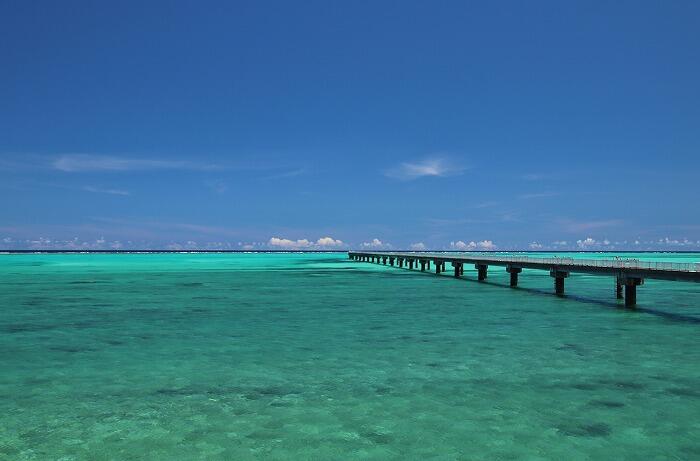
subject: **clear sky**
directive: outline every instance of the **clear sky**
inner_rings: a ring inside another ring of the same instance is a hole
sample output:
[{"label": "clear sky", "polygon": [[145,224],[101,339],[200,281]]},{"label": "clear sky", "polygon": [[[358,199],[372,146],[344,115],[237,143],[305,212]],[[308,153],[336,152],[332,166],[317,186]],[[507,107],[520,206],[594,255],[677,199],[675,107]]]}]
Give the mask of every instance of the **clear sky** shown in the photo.
[{"label": "clear sky", "polygon": [[321,1],[130,2],[10,1],[0,2],[0,248],[114,247],[339,248],[368,246],[402,248],[624,248],[699,249],[700,241],[700,1],[335,2]]}]

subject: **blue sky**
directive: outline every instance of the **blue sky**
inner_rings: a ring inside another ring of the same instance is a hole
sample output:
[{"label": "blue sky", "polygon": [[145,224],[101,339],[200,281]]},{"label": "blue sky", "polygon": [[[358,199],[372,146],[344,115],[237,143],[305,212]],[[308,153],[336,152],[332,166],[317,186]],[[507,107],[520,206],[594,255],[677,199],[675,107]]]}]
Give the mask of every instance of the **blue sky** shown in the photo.
[{"label": "blue sky", "polygon": [[0,11],[0,248],[95,248],[330,248],[575,249],[700,249],[700,211],[698,187],[700,159],[700,2],[673,2],[75,2],[2,2]]}]

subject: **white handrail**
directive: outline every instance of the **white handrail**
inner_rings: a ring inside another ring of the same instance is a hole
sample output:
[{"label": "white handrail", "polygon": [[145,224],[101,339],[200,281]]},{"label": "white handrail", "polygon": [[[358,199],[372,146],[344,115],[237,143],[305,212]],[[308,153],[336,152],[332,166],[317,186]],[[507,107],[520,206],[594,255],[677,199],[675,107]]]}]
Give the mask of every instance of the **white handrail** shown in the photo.
[{"label": "white handrail", "polygon": [[526,256],[503,257],[482,255],[462,255],[451,253],[380,253],[389,256],[411,256],[427,258],[442,258],[449,259],[454,258],[459,260],[460,256],[470,259],[486,262],[491,261],[505,263],[527,263],[544,264],[556,266],[562,265],[607,268],[657,270],[692,272],[700,272],[700,262],[689,263],[681,262],[641,261],[637,258],[593,259],[580,259],[569,257],[553,257],[541,258]]}]

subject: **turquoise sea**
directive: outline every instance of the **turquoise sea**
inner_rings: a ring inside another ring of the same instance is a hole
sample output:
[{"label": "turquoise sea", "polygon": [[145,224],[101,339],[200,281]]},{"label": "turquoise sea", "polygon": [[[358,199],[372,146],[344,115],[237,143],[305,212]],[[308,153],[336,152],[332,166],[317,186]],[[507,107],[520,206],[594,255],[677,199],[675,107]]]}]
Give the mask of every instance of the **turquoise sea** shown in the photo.
[{"label": "turquoise sea", "polygon": [[[491,268],[488,283],[476,283],[474,268],[466,267],[465,280],[351,261],[339,254],[46,254],[0,255],[0,460],[8,460],[425,460],[700,460],[700,284],[648,281],[638,289],[638,310],[624,310],[614,296],[613,279],[574,274],[566,280],[567,298],[555,297],[548,272],[523,271],[518,289],[510,289],[504,269]],[[700,254],[640,254],[641,259],[700,262]]]}]

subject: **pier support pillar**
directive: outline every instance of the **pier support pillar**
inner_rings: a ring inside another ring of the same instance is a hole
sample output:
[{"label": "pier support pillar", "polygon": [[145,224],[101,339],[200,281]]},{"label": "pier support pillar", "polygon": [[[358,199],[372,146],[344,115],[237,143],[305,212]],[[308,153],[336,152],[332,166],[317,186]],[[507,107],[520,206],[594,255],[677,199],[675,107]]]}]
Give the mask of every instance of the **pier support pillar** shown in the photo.
[{"label": "pier support pillar", "polygon": [[568,272],[556,270],[551,270],[549,275],[555,279],[555,294],[558,296],[564,296],[565,291],[564,288],[564,280],[569,276]]},{"label": "pier support pillar", "polygon": [[414,260],[410,259],[412,260],[408,260],[408,267],[411,271],[413,269],[414,265]]},{"label": "pier support pillar", "polygon": [[391,266],[394,266],[395,262],[395,258],[391,257],[389,257],[389,261]]},{"label": "pier support pillar", "polygon": [[636,307],[636,285],[625,284],[625,307],[632,308]]},{"label": "pier support pillar", "polygon": [[442,267],[442,263],[438,261],[435,261],[435,273],[440,275]]},{"label": "pier support pillar", "polygon": [[460,277],[462,273],[462,264],[460,263],[453,262],[452,265],[454,269],[454,276],[456,277]]},{"label": "pier support pillar", "polygon": [[426,261],[421,259],[420,264],[421,269],[420,267],[421,272],[424,272],[426,268]]},{"label": "pier support pillar", "polygon": [[623,290],[622,286],[623,286],[620,278],[616,278],[616,299],[623,299]]},{"label": "pier support pillar", "polygon": [[386,255],[385,257],[384,255],[382,258],[382,264],[385,265],[386,265],[387,259]]},{"label": "pier support pillar", "polygon": [[508,266],[507,265],[506,270],[510,275],[510,287],[517,287],[518,283],[518,275],[522,272],[522,268],[516,267]]},{"label": "pier support pillar", "polygon": [[627,277],[623,279],[624,287],[624,291],[625,307],[627,308],[634,309],[636,306],[636,290],[638,285],[642,285],[644,280],[638,277]]},{"label": "pier support pillar", "polygon": [[482,281],[486,280],[487,276],[488,265],[480,264],[475,264],[475,268],[477,269],[478,273],[478,281]]}]

